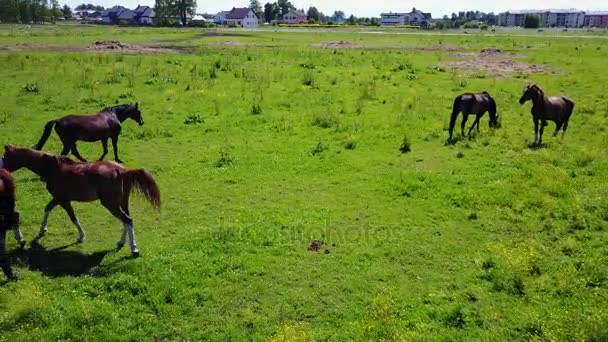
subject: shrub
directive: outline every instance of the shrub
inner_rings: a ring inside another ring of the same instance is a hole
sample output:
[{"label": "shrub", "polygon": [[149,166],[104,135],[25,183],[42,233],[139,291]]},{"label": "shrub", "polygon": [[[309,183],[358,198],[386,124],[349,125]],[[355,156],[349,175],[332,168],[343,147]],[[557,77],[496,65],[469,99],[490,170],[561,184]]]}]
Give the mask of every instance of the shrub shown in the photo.
[{"label": "shrub", "polygon": [[312,71],[310,69],[306,69],[303,74],[302,79],[302,84],[308,86],[314,86],[315,82],[314,75]]},{"label": "shrub", "polygon": [[30,93],[38,93],[39,91],[39,89],[36,83],[27,83],[23,88],[24,91]]},{"label": "shrub", "polygon": [[195,114],[189,114],[185,120],[184,119],[184,124],[187,125],[195,125],[202,124],[204,121],[201,116],[197,113],[193,113]]},{"label": "shrub", "polygon": [[313,119],[311,124],[318,127],[325,128],[330,128],[338,124],[338,120],[335,116],[331,115],[316,115]]},{"label": "shrub", "polygon": [[403,139],[403,141],[399,149],[401,152],[403,154],[411,152],[411,144],[410,140],[406,134]]},{"label": "shrub", "polygon": [[260,105],[258,104],[253,104],[251,110],[251,114],[254,115],[261,115],[262,113],[262,109]]},{"label": "shrub", "polygon": [[319,142],[310,152],[311,155],[314,156],[318,156],[329,149],[329,146],[321,142]]}]

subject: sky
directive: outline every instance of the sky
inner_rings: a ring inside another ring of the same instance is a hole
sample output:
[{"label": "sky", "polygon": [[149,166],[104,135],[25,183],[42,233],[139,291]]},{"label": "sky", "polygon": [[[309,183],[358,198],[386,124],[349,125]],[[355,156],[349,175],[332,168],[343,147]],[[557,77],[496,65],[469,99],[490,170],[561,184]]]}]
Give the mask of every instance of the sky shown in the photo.
[{"label": "sky", "polygon": [[[411,1],[392,0],[290,0],[297,9],[306,9],[313,5],[322,12],[329,15],[336,10],[342,10],[348,15],[353,14],[360,17],[378,17],[383,12],[409,12],[414,7],[425,12],[431,12],[434,18],[439,18],[446,14],[459,11],[476,10],[484,12],[493,12],[497,13],[512,9],[574,8],[585,10],[596,10],[601,9],[608,10],[608,0],[537,0],[533,1],[527,0],[512,0],[502,1],[480,0],[417,0]],[[198,0],[197,13],[216,13],[222,10],[228,10],[234,7],[248,7],[249,0]],[[74,7],[83,2],[92,3],[106,7],[111,7],[118,4],[128,7],[135,7],[139,4],[153,6],[155,0],[66,0],[67,4]],[[259,0],[263,4],[271,0]]]}]

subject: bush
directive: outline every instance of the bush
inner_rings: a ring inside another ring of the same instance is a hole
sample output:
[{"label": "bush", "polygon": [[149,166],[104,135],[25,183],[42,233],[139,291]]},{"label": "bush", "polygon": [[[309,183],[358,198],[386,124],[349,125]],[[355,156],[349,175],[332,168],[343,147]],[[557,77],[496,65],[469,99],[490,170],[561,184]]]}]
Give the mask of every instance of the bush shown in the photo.
[{"label": "bush", "polygon": [[405,135],[402,143],[399,150],[400,150],[402,154],[408,153],[411,152],[411,143],[407,135]]},{"label": "bush", "polygon": [[258,104],[253,104],[252,108],[251,109],[251,114],[254,115],[261,115],[263,111],[262,110],[261,106]]},{"label": "bush", "polygon": [[479,28],[483,31],[487,31],[489,27],[487,26],[489,25],[485,25],[485,24],[483,25]]},{"label": "bush", "polygon": [[184,122],[185,125],[197,125],[203,123],[204,121],[201,116],[197,113],[196,114],[192,114],[188,115]]},{"label": "bush", "polygon": [[528,29],[536,29],[540,27],[540,18],[538,15],[534,14],[527,14],[525,18],[525,20],[524,27]]}]

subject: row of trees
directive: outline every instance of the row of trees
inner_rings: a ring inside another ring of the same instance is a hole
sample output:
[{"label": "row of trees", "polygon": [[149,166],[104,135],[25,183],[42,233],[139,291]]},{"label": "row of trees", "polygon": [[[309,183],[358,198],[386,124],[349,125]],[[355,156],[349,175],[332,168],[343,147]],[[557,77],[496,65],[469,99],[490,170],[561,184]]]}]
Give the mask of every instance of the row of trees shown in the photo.
[{"label": "row of trees", "polygon": [[158,25],[173,25],[176,17],[178,18],[182,25],[186,26],[188,22],[188,17],[193,16],[196,12],[196,7],[197,5],[196,0],[155,0],[155,12],[156,20]]},{"label": "row of trees", "polygon": [[[300,11],[306,14],[309,23],[341,23],[369,25],[378,25],[378,18],[365,18],[367,17],[358,18],[353,15],[347,17],[343,11],[339,10],[335,11],[332,15],[327,15],[320,11],[314,6],[311,6],[306,12],[303,8]],[[273,3],[267,3],[262,7],[260,2],[257,0],[250,0],[250,6],[263,22],[281,21],[284,15],[288,13],[291,10],[296,10],[296,7],[288,0],[278,0]]]},{"label": "row of trees", "polygon": [[13,23],[25,23],[29,24],[46,22],[50,21],[54,21],[58,18],[63,18],[65,15],[57,0],[0,0],[0,22]]}]

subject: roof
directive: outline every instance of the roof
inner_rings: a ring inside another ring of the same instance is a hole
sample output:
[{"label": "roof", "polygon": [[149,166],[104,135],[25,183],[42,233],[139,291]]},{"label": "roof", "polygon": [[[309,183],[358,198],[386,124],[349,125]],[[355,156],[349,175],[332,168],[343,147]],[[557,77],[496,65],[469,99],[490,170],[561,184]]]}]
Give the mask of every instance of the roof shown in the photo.
[{"label": "roof", "polygon": [[123,10],[125,10],[125,8],[121,6],[115,6],[113,7],[105,10],[100,14],[103,16],[107,16],[116,15]]},{"label": "roof", "polygon": [[151,8],[148,6],[144,6],[138,5],[138,7],[133,10],[136,14],[140,15],[144,13]]},{"label": "roof", "polygon": [[125,9],[118,14],[117,18],[123,20],[130,20],[136,17],[137,15],[134,11],[127,9]]},{"label": "roof", "polygon": [[203,15],[199,14],[195,14],[192,18],[192,20],[197,21],[204,21],[204,22],[208,21]]},{"label": "roof", "polygon": [[608,11],[590,11],[585,13],[587,14],[585,15],[590,16],[608,16]]},{"label": "roof", "polygon": [[541,9],[537,10],[531,9],[533,10],[511,10],[504,13],[513,14],[527,14],[546,13],[564,14],[579,13],[583,13],[585,12],[575,9]]},{"label": "roof", "polygon": [[252,10],[249,8],[234,8],[227,14],[226,19],[244,19]]},{"label": "roof", "polygon": [[299,10],[293,10],[293,9],[291,10],[282,17],[284,17],[291,14],[291,15],[295,15],[301,17],[307,17],[307,15],[303,12]]}]

